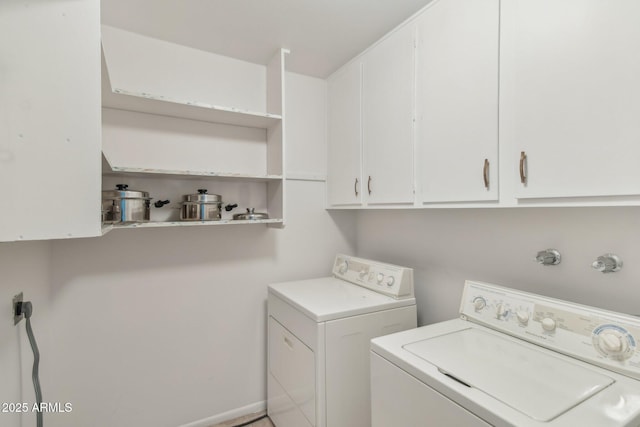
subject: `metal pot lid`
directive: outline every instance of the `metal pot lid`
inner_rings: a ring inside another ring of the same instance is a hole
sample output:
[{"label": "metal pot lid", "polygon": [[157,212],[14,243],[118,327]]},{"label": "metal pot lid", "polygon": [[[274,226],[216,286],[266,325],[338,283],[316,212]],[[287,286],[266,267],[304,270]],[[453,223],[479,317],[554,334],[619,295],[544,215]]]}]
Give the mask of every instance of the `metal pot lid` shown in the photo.
[{"label": "metal pot lid", "polygon": [[250,208],[246,208],[246,213],[242,213],[234,214],[233,217],[234,220],[252,220],[267,219],[269,218],[267,213],[254,212],[254,208],[248,209]]},{"label": "metal pot lid", "polygon": [[102,199],[146,199],[150,200],[149,193],[144,191],[129,190],[128,185],[124,184],[116,184],[116,190],[106,190],[102,191]]},{"label": "metal pot lid", "polygon": [[197,189],[198,193],[196,194],[183,195],[183,202],[208,203],[222,203],[222,196],[215,194],[207,194],[208,189]]}]

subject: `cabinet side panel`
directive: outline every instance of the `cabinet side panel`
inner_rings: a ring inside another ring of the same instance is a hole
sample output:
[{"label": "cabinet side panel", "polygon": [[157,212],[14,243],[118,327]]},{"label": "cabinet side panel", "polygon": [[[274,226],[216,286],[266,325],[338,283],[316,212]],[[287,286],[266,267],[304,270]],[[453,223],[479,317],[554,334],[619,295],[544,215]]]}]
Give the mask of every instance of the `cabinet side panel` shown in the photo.
[{"label": "cabinet side panel", "polygon": [[[286,180],[282,180],[267,182],[267,207],[270,218],[279,218],[283,219],[283,224],[284,226],[285,212],[285,207],[284,205],[286,201],[284,188],[286,184]],[[279,228],[281,225],[277,225]]]},{"label": "cabinet side panel", "polygon": [[267,136],[266,152],[266,169],[268,174],[277,175],[285,175],[284,164],[284,141],[285,137],[284,120],[267,129]]},{"label": "cabinet side panel", "polygon": [[100,234],[100,49],[99,2],[95,0],[70,2],[37,2],[17,1],[0,3],[0,149],[0,166],[3,189],[1,212],[0,240],[37,239],[96,236]]},{"label": "cabinet side panel", "polygon": [[283,175],[282,181],[269,183],[267,189],[268,206],[270,217],[283,218],[283,223],[276,226],[280,227],[284,225],[285,209],[285,180],[286,174],[285,167],[286,143],[285,72],[285,60],[288,50],[280,49],[274,56],[267,67],[267,112],[282,115],[281,121],[267,129],[267,174]]},{"label": "cabinet side panel", "polygon": [[288,52],[281,49],[276,53],[267,66],[266,72],[267,72],[266,103],[267,112],[271,114],[282,115],[284,111],[283,105],[284,101],[284,82],[285,56]]}]

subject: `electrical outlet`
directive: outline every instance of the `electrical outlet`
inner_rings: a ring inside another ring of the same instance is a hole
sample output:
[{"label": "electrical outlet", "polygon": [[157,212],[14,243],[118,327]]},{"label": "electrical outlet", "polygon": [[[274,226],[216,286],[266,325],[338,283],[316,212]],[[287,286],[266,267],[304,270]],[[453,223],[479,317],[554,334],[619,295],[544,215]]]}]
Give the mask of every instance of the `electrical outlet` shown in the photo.
[{"label": "electrical outlet", "polygon": [[14,317],[14,325],[18,324],[23,317],[24,319],[24,315],[22,311],[23,294],[21,291],[20,293],[14,296],[12,302],[13,311]]}]

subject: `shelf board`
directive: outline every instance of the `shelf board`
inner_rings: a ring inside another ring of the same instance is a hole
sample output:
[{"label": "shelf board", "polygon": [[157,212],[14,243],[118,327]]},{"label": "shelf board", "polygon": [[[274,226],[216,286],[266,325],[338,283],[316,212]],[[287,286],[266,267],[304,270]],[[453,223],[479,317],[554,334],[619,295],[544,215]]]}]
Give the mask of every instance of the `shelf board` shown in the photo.
[{"label": "shelf board", "polygon": [[217,172],[211,171],[170,170],[161,169],[122,167],[112,166],[107,163],[109,169],[103,170],[103,175],[122,176],[145,177],[153,176],[159,178],[179,178],[183,179],[188,178],[198,179],[205,178],[213,178],[225,180],[241,180],[258,182],[275,181],[284,179],[282,175],[267,175]]},{"label": "shelf board", "polygon": [[121,224],[109,224],[103,225],[102,230],[103,235],[112,230],[117,229],[151,228],[168,227],[179,227],[202,226],[215,226],[232,225],[255,224],[274,224],[283,223],[283,219],[279,218],[272,218],[274,219],[252,220],[238,220],[224,219],[217,221],[177,221],[155,222]]},{"label": "shelf board", "polygon": [[219,106],[193,101],[177,100],[145,93],[137,93],[117,88],[112,90],[103,90],[102,107],[159,115],[223,124],[268,129],[282,120],[280,115],[264,113]]}]

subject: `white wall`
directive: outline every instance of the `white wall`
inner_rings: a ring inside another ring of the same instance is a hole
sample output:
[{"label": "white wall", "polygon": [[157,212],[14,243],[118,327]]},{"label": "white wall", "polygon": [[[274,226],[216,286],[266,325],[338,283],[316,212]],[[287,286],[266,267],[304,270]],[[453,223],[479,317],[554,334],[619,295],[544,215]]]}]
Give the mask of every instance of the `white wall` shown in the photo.
[{"label": "white wall", "polygon": [[55,324],[54,343],[46,356],[57,362],[55,370],[49,373],[49,396],[75,403],[72,415],[57,416],[52,426],[84,425],[101,426],[175,426],[217,415],[266,400],[266,346],[266,287],[269,282],[327,275],[335,251],[354,252],[354,216],[344,213],[331,216],[322,209],[324,185],[320,182],[289,181],[288,225],[284,230],[268,228],[263,225],[168,229],[117,230],[99,239],[54,242],[51,323]]},{"label": "white wall", "polygon": [[[327,89],[325,81],[293,73],[287,73],[285,103],[287,126],[287,145],[286,162],[287,176],[306,175],[326,176],[326,97]],[[307,104],[306,100],[318,100]],[[301,108],[295,106],[305,106]]]},{"label": "white wall", "polygon": [[[25,320],[14,326],[13,318],[12,297],[22,291],[26,300],[32,301],[34,308],[32,323],[36,340],[41,349],[50,347],[51,339],[48,324],[49,300],[49,287],[51,271],[51,242],[20,242],[16,243],[0,243],[0,320],[0,382],[0,403],[14,403],[28,401],[34,402],[31,381],[31,373],[33,357],[25,329]],[[17,427],[35,425],[35,417],[25,414],[0,412],[0,426]],[[42,370],[49,360],[47,356],[41,363]],[[46,398],[52,398],[47,389]]]},{"label": "white wall", "polygon": [[[1,338],[0,357],[0,401],[34,400],[30,374],[32,358],[24,332],[24,323],[14,329],[11,314],[11,297],[22,289],[26,298],[34,301],[34,327],[42,355],[41,375],[44,401],[73,403],[72,413],[44,415],[46,427],[177,426],[201,420],[212,424],[247,406],[259,409],[266,399],[266,289],[269,282],[328,275],[335,252],[355,253],[356,212],[325,212],[324,181],[287,181],[287,227],[279,230],[263,225],[116,230],[100,238],[0,245],[0,269],[3,273],[3,285],[0,289]],[[308,131],[324,126],[324,81],[287,73],[294,89],[287,92],[288,107],[295,112],[287,129],[287,168],[312,174],[322,173],[325,169],[323,134]],[[0,426],[36,425],[34,416],[23,417],[0,413]],[[310,127],[297,125],[297,121],[311,123]]]},{"label": "white wall", "polygon": [[[640,315],[640,241],[637,237],[640,233],[640,208],[633,207],[596,208],[516,208],[494,209],[448,209],[397,211],[363,211],[358,213],[358,255],[409,266],[415,269],[416,292],[420,325],[456,317],[464,279],[485,281],[580,303]],[[617,253],[625,264],[621,272],[601,274],[589,266],[598,256],[608,252]],[[555,247],[562,253],[562,263],[556,266],[542,266],[533,261],[537,251]]]}]

